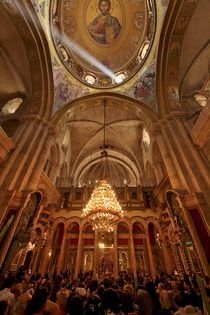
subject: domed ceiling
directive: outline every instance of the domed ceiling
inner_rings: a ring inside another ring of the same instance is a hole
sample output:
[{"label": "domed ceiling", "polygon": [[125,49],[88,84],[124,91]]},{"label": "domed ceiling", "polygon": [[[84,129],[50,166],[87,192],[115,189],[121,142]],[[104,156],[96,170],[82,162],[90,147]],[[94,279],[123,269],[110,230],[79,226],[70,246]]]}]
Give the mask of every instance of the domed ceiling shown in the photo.
[{"label": "domed ceiling", "polygon": [[[111,0],[109,5],[109,1],[100,1],[100,6],[98,0],[51,0],[31,0],[39,17],[47,36],[52,59],[52,63],[54,79],[54,113],[73,100],[89,95],[108,90],[119,95],[125,95],[133,99],[139,100],[156,111],[156,62],[158,45],[166,10],[170,0]],[[104,19],[103,12],[109,13]]]},{"label": "domed ceiling", "polygon": [[151,47],[155,31],[155,6],[153,0],[138,1],[120,0],[82,0],[68,1],[64,0],[58,1],[52,1],[51,18],[51,28],[53,40],[58,53],[63,63],[66,67],[73,75],[84,83],[99,88],[105,88],[115,86],[122,83],[130,78],[140,69],[146,58]]}]

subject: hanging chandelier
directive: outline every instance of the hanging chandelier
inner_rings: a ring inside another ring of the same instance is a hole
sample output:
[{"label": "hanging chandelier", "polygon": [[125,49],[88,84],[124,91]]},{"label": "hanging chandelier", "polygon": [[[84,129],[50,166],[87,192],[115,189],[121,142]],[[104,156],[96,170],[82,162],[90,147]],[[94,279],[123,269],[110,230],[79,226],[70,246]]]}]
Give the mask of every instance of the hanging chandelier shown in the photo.
[{"label": "hanging chandelier", "polygon": [[108,182],[105,180],[100,180],[95,188],[89,201],[86,206],[83,210],[83,217],[86,217],[90,223],[92,223],[94,229],[100,232],[113,232],[113,227],[119,220],[123,215],[123,211],[119,203],[116,198],[115,194]]},{"label": "hanging chandelier", "polygon": [[[123,211],[119,203],[111,186],[106,179],[106,174],[104,174],[104,179],[99,180],[92,194],[90,199],[87,204],[83,210],[82,217],[87,218],[90,223],[92,224],[94,229],[101,233],[111,232],[114,230],[114,226],[119,220],[123,215]],[[102,157],[104,157],[104,161],[105,169],[107,164],[108,154],[106,150],[106,100],[104,100],[104,124],[103,145],[103,149],[101,153]]]}]

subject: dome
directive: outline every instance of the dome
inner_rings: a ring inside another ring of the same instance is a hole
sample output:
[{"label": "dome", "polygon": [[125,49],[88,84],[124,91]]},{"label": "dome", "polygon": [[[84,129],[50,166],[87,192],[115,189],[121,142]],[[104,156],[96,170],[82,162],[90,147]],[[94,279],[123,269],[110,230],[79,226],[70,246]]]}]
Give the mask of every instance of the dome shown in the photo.
[{"label": "dome", "polygon": [[63,0],[59,1],[52,1],[51,16],[51,31],[55,47],[63,63],[70,73],[85,84],[93,86],[97,88],[109,88],[119,85],[131,78],[142,66],[147,57],[153,41],[155,30],[155,6],[154,2],[149,0],[145,1],[111,0],[88,0],[66,1]]}]

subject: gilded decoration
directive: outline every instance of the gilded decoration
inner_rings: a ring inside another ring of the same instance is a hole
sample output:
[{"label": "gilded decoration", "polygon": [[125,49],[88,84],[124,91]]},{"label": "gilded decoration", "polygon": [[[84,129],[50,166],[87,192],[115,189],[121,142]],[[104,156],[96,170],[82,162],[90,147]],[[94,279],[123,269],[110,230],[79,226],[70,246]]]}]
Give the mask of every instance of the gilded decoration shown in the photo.
[{"label": "gilded decoration", "polygon": [[153,40],[155,32],[155,5],[153,1],[105,0],[64,0],[59,1],[52,1],[51,14],[51,31],[55,47],[63,63],[70,73],[87,85],[97,88],[104,88],[116,86],[125,82],[130,78],[141,68],[149,53]]}]

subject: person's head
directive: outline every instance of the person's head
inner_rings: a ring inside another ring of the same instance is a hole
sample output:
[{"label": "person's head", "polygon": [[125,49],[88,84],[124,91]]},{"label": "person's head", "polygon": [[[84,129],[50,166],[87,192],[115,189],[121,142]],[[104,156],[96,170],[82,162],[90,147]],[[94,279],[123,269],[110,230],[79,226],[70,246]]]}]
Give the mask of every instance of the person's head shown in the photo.
[{"label": "person's head", "polygon": [[132,295],[133,297],[134,293],[134,289],[132,285],[131,284],[127,284],[125,285],[124,285],[123,289],[123,293],[127,292],[131,294],[129,295]]},{"label": "person's head", "polygon": [[67,303],[66,308],[69,315],[82,315],[84,314],[83,307],[83,299],[78,294],[74,294],[70,299],[70,296],[67,300]]},{"label": "person's head", "polygon": [[48,295],[48,290],[45,288],[38,288],[35,292],[32,298],[28,303],[27,307],[26,308],[25,315],[32,315],[41,312],[45,308]]},{"label": "person's head", "polygon": [[111,8],[111,1],[109,0],[99,0],[98,5],[100,12],[104,15],[108,14]]},{"label": "person's head", "polygon": [[131,295],[128,291],[124,291],[126,292],[123,292],[122,299],[122,309],[123,313],[127,314],[131,312],[133,312],[133,304],[134,300],[133,295]]},{"label": "person's head", "polygon": [[12,276],[10,276],[6,278],[4,282],[4,288],[6,288],[13,289],[13,288],[15,284],[15,278]]},{"label": "person's head", "polygon": [[174,296],[174,301],[175,305],[179,308],[181,307],[185,307],[185,306],[190,304],[190,295],[187,293],[183,291],[178,294]]},{"label": "person's head", "polygon": [[118,293],[114,289],[110,288],[109,288],[104,291],[104,292],[102,300],[105,311],[106,310],[110,309],[109,310],[116,314],[118,314],[120,309],[120,297]]},{"label": "person's head", "polygon": [[166,289],[165,285],[166,284],[160,283],[158,285],[158,292],[160,292]]},{"label": "person's head", "polygon": [[96,280],[92,280],[89,285],[89,288],[90,294],[96,291],[98,287],[98,281]]},{"label": "person's head", "polygon": [[90,295],[87,301],[85,308],[85,314],[88,315],[103,315],[104,313],[101,300],[99,296],[95,295]]},{"label": "person's head", "polygon": [[101,285],[97,288],[96,293],[100,298],[102,298],[103,294],[105,289],[103,285]]}]

